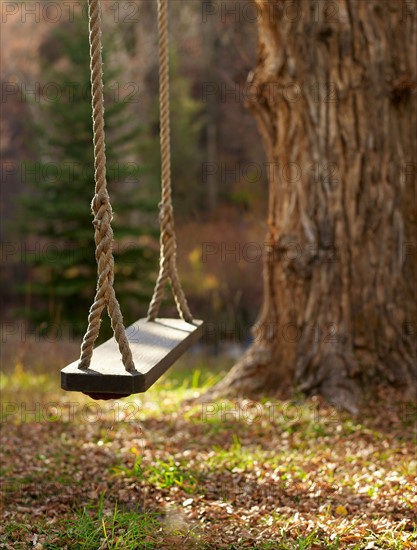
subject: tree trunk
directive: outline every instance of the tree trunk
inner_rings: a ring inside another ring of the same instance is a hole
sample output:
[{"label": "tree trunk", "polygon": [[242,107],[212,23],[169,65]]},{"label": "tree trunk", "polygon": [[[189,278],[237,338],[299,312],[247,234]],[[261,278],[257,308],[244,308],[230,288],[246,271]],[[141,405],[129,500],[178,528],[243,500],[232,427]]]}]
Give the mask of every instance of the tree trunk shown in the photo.
[{"label": "tree trunk", "polygon": [[414,2],[397,0],[281,1],[257,0],[259,30],[258,63],[248,85],[249,106],[256,116],[268,156],[270,182],[268,232],[265,243],[264,280],[264,304],[254,330],[254,344],[216,389],[215,393],[236,393],[250,395],[260,390],[295,387],[306,394],[319,393],[335,404],[352,411],[358,410],[362,388],[372,390],[381,382],[408,388],[408,396],[415,395],[417,374],[416,357],[417,306],[416,301],[417,262],[416,151],[416,55],[417,47],[416,6]]}]

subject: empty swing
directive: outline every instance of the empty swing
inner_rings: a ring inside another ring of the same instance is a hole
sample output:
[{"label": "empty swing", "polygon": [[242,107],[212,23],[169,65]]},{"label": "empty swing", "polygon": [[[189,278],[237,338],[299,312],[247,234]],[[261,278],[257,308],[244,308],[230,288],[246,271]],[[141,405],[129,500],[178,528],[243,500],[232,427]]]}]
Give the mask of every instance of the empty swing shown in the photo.
[{"label": "empty swing", "polygon": [[[111,225],[112,213],[106,178],[103,83],[100,8],[100,0],[88,0],[88,6],[94,143],[95,190],[92,207],[96,249],[95,253],[98,269],[98,277],[96,295],[88,317],[88,327],[82,343],[80,359],[61,369],[61,386],[63,390],[83,392],[94,399],[119,398],[145,391],[201,336],[203,321],[193,319],[180,283],[176,263],[176,240],[171,191],[168,25],[168,11],[167,0],[158,0],[158,15],[160,78],[160,132],[162,168],[161,173],[162,199],[160,205],[160,269],[146,318],[136,322],[125,330],[122,316],[113,285],[114,281],[113,232]],[[169,279],[180,319],[157,318],[165,287]],[[99,331],[102,312],[106,307],[111,321],[114,337],[93,350]]]}]

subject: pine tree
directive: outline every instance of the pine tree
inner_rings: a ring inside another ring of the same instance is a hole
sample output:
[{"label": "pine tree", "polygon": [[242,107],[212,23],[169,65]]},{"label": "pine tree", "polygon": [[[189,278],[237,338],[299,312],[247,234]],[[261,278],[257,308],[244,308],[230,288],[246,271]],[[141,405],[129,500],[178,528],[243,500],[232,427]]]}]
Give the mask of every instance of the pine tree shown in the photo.
[{"label": "pine tree", "polygon": [[[63,25],[55,31],[41,49],[41,76],[43,95],[41,101],[33,104],[33,136],[30,144],[35,162],[26,163],[22,171],[28,175],[27,192],[20,202],[20,231],[23,237],[36,242],[36,253],[28,256],[27,261],[30,265],[25,294],[31,296],[32,307],[27,313],[27,319],[48,330],[53,326],[69,322],[75,334],[85,330],[88,309],[93,300],[96,284],[96,267],[94,251],[94,234],[90,205],[94,192],[94,175],[88,33],[86,21],[80,16],[70,24]],[[106,150],[108,164],[107,181],[114,212],[115,256],[116,271],[115,288],[127,323],[143,312],[138,306],[148,300],[151,292],[151,273],[157,269],[157,244],[156,205],[144,183],[143,171],[138,164],[139,139],[143,129],[134,120],[131,104],[116,96],[113,84],[122,74],[109,59],[108,52],[114,52],[117,47],[116,37],[103,33],[104,78],[105,82]]]}]

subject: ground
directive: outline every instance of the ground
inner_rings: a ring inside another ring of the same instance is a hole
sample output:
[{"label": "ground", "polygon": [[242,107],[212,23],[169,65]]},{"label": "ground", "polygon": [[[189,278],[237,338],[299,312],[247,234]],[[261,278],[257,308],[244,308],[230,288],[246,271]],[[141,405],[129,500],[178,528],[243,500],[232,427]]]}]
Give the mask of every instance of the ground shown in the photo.
[{"label": "ground", "polygon": [[[321,399],[284,401],[277,400],[197,403],[193,399],[221,377],[216,360],[192,356],[181,362],[146,394],[112,402],[95,402],[80,394],[61,392],[58,374],[29,373],[21,361],[2,376],[2,524],[0,528],[0,547],[8,549],[206,549],[326,549],[417,548],[416,429],[416,405],[384,391],[355,418],[330,408]],[[221,361],[224,369],[232,363]]]}]

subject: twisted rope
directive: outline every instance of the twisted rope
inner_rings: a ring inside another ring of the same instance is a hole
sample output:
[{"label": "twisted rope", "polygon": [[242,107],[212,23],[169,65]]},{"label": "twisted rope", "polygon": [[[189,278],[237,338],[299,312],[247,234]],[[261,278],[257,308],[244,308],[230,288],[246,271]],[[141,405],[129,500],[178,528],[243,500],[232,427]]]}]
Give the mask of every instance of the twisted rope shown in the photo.
[{"label": "twisted rope", "polygon": [[88,369],[92,358],[94,344],[98,336],[101,322],[101,315],[106,305],[115,338],[118,343],[125,369],[130,372],[135,369],[124,326],[119,304],[116,297],[113,285],[114,281],[114,262],[112,246],[113,240],[113,232],[111,227],[112,211],[109,195],[107,190],[104,117],[103,81],[100,6],[100,0],[88,0],[89,14],[90,67],[91,73],[94,145],[95,193],[91,206],[94,217],[93,223],[95,230],[96,258],[98,269],[98,278],[96,295],[88,316],[88,327],[82,343],[79,369]]},{"label": "twisted rope", "polygon": [[172,203],[171,180],[170,129],[170,106],[169,73],[168,21],[168,0],[158,0],[159,62],[160,62],[159,73],[160,88],[159,92],[160,102],[160,142],[162,167],[161,171],[162,187],[162,199],[160,205],[160,213],[159,217],[161,234],[160,239],[160,269],[153,295],[148,312],[148,320],[153,321],[157,317],[164,294],[164,288],[169,279],[180,318],[191,323],[193,319],[191,314],[182,288],[179,279],[176,262],[176,241]]}]

